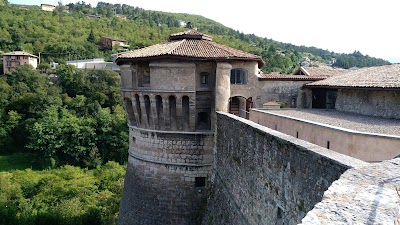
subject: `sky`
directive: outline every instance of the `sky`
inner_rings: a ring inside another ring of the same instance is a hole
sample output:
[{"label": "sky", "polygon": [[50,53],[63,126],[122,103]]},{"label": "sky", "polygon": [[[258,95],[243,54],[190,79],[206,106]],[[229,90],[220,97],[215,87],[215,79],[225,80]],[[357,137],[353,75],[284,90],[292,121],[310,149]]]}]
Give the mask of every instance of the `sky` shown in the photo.
[{"label": "sky", "polygon": [[[200,15],[221,23],[226,26],[244,33],[265,37],[278,41],[298,45],[312,46],[339,53],[351,53],[357,50],[363,54],[388,60],[392,62],[400,63],[400,31],[399,27],[400,17],[400,0],[394,0],[261,0],[230,1],[222,0],[113,0],[101,0],[114,4],[125,4],[143,8],[149,10],[154,10],[167,12],[186,13]],[[57,5],[58,0],[9,0],[10,3],[39,5],[43,3]],[[75,3],[79,0],[62,0],[62,4]],[[99,0],[86,0],[85,2],[95,6]]]}]

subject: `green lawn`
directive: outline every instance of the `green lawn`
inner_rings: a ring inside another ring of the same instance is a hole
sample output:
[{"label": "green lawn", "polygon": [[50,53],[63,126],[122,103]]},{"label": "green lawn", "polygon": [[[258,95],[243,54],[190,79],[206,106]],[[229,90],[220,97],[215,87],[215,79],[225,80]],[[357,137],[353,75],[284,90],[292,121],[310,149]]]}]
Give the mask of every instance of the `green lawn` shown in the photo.
[{"label": "green lawn", "polygon": [[29,168],[35,169],[35,165],[37,161],[37,156],[31,153],[13,153],[15,154],[7,155],[0,155],[0,172],[15,170],[23,170]]}]

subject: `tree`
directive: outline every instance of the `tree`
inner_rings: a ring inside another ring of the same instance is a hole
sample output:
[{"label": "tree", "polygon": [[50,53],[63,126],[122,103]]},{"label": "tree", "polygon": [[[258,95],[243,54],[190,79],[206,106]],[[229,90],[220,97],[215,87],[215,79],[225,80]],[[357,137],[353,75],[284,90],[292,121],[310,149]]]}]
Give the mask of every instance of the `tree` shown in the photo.
[{"label": "tree", "polygon": [[92,28],[87,39],[88,42],[95,43],[95,36],[93,32],[93,30]]}]

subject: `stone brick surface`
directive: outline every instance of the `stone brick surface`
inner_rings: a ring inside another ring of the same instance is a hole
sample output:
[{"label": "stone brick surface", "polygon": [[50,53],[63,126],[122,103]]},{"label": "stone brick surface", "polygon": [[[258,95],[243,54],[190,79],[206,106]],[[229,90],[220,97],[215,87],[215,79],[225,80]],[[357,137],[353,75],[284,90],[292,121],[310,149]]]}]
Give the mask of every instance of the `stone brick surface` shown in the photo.
[{"label": "stone brick surface", "polygon": [[323,194],[333,182],[338,179],[343,172],[352,167],[366,165],[365,162],[334,152],[264,127],[247,120],[223,113],[217,113],[216,144],[214,155],[214,183],[207,213],[202,224],[297,224],[315,204],[321,201]]},{"label": "stone brick surface", "polygon": [[[154,225],[162,224],[177,225],[186,225],[199,224],[200,219],[206,206],[206,199],[209,187],[209,183],[211,175],[213,137],[213,133],[209,132],[201,133],[179,133],[165,132],[153,130],[146,130],[134,127],[130,127],[130,136],[131,140],[130,144],[128,165],[121,202],[118,224],[125,225],[143,224]],[[196,187],[196,178],[205,178],[206,183],[205,187]]]},{"label": "stone brick surface", "polygon": [[312,211],[308,212],[307,216],[303,219],[301,225],[346,224],[400,224],[400,158],[374,164],[359,168],[351,169],[345,172],[339,180],[335,181],[329,189],[325,193],[322,201],[316,205]]},{"label": "stone brick surface", "polygon": [[339,90],[337,95],[336,104],[336,109],[340,111],[344,111],[366,115],[376,116],[388,118],[400,119],[400,91],[380,91],[358,90]]}]

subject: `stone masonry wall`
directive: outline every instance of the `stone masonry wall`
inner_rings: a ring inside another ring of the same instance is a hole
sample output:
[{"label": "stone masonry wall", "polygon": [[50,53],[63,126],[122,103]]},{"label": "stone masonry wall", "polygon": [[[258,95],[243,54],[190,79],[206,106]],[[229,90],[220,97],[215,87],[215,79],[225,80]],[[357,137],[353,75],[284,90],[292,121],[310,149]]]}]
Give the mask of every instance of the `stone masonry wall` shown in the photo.
[{"label": "stone masonry wall", "polygon": [[373,91],[351,90],[339,90],[337,96],[335,108],[340,111],[343,111],[357,113],[365,115],[378,116],[388,118],[400,119],[400,91]]},{"label": "stone masonry wall", "polygon": [[389,161],[371,164],[363,167],[351,169],[345,172],[340,179],[334,182],[325,193],[322,201],[317,204],[307,215],[302,221],[301,225],[338,224],[383,224],[400,225],[400,157]]},{"label": "stone masonry wall", "polygon": [[123,225],[141,225],[145,224],[152,225],[164,224],[169,225],[186,225],[199,224],[200,219],[205,207],[206,199],[209,188],[209,183],[211,176],[212,162],[213,132],[175,132],[148,130],[130,126],[130,144],[127,173],[126,174],[119,215],[118,224]]},{"label": "stone masonry wall", "polygon": [[203,220],[203,224],[229,224],[233,225],[246,224],[252,225],[261,224],[274,224],[279,225],[298,224],[311,208],[322,199],[323,194],[333,182],[338,179],[343,172],[350,168],[368,164],[361,161],[329,150],[289,136],[254,123],[250,121],[225,113],[217,113],[216,144],[214,151],[214,173],[212,193],[209,199],[208,210]]}]

